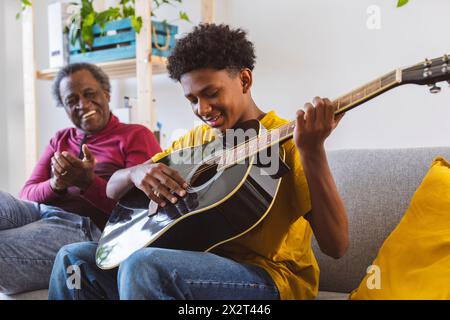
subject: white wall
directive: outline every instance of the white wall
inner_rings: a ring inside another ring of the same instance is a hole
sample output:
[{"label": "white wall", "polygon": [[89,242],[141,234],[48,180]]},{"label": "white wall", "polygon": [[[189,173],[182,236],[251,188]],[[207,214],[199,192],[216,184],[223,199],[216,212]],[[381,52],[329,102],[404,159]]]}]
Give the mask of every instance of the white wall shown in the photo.
[{"label": "white wall", "polygon": [[[443,0],[427,1],[412,0],[406,7],[395,9],[396,0],[351,0],[341,1],[325,0],[301,1],[279,0],[275,2],[268,0],[226,0],[230,8],[221,20],[247,29],[257,48],[258,61],[255,72],[254,96],[258,104],[266,109],[274,108],[285,117],[292,118],[295,110],[316,95],[336,97],[397,67],[416,63],[426,57],[433,58],[450,52],[447,32],[450,26],[450,1]],[[425,87],[407,86],[388,93],[348,113],[326,145],[331,149],[348,148],[404,147],[442,145],[450,145],[450,90],[446,88],[437,96],[430,95]],[[378,5],[381,10],[381,30],[369,30],[366,23],[369,16],[366,12],[369,5]]]},{"label": "white wall", "polygon": [[6,171],[1,173],[8,176],[8,183],[5,190],[17,195],[25,179],[24,170],[24,140],[23,107],[23,84],[21,40],[21,23],[14,18],[19,9],[19,1],[9,0],[2,1],[3,9],[3,15],[1,15],[1,20],[3,35],[2,47],[4,51],[3,67],[4,73],[3,74],[4,88],[1,106],[4,112],[4,124],[3,131],[6,131],[5,139],[1,138],[7,143],[6,149],[2,149],[2,158],[7,160]]},{"label": "white wall", "polygon": [[[447,14],[450,10],[450,2],[444,0],[426,1],[411,1],[407,6],[397,9],[395,0],[349,0],[336,2],[332,0],[299,1],[289,0],[218,0],[217,20],[247,30],[256,47],[257,61],[253,94],[258,105],[266,110],[275,109],[285,118],[293,118],[296,110],[316,95],[334,98],[350,91],[396,68],[415,64],[426,57],[433,58],[450,52],[446,31],[450,26]],[[327,143],[327,149],[356,148],[387,148],[444,145],[450,145],[450,91],[444,83],[443,90],[439,95],[430,95],[426,87],[412,86],[401,87],[377,98],[348,113]],[[157,76],[154,80],[155,94],[159,119],[163,122],[163,129],[169,137],[180,128],[189,128],[195,123],[188,104],[184,99],[180,87],[163,76]],[[381,29],[370,30],[367,26],[367,20],[371,17],[366,10],[373,5],[380,7]],[[135,92],[135,81],[125,81],[128,92]],[[196,12],[198,1],[189,1],[189,13]]]},{"label": "white wall", "polygon": [[[0,150],[5,150],[7,147],[7,135],[6,112],[6,104],[0,102]],[[0,158],[0,190],[5,190],[9,185],[9,180],[7,167],[8,161],[4,154]],[[1,45],[0,48],[0,97],[3,97],[5,94],[5,54],[4,50],[5,46]],[[4,44],[4,35],[5,31],[4,18],[4,3],[0,1],[0,43]]]},{"label": "white wall", "polygon": [[[316,95],[337,97],[395,68],[413,64],[426,57],[432,58],[450,52],[448,40],[450,0],[423,1],[413,0],[405,7],[396,9],[396,0],[347,0],[343,1],[323,0],[217,0],[217,21],[241,27],[248,31],[250,39],[255,43],[257,56],[253,94],[257,104],[265,110],[276,109],[279,114],[287,118],[293,118],[296,110]],[[425,87],[407,86],[396,89],[348,113],[327,143],[327,149],[353,148],[404,147],[450,145],[450,91],[445,84],[440,95],[430,95]],[[171,81],[166,75],[153,77],[158,117],[169,140],[172,133],[192,127],[195,120],[178,84]],[[38,84],[41,113],[39,141],[41,151],[56,130],[70,124],[61,109],[56,109],[50,95],[50,83],[41,81]],[[47,67],[47,37],[46,14],[46,1],[38,2],[36,29],[38,52],[37,62],[41,68]],[[113,107],[120,105],[124,95],[134,96],[136,91],[136,80],[113,81]],[[368,18],[367,10],[370,5],[379,6],[381,14],[381,30],[369,30],[366,23]],[[9,100],[13,105],[13,125],[16,133],[20,138],[23,125],[18,119],[22,105],[18,94]],[[184,7],[194,22],[199,22],[200,0],[184,0]],[[9,166],[16,165],[15,154],[21,146],[17,139],[13,159],[10,145]],[[22,184],[24,177],[10,177],[10,185],[16,186]],[[12,75],[20,75],[21,68],[19,64],[10,67]],[[17,90],[17,83],[7,82],[6,92]],[[160,12],[160,17],[176,14],[176,8]],[[182,22],[181,33],[189,30],[192,26]],[[21,52],[16,49],[10,49],[19,57]]]}]

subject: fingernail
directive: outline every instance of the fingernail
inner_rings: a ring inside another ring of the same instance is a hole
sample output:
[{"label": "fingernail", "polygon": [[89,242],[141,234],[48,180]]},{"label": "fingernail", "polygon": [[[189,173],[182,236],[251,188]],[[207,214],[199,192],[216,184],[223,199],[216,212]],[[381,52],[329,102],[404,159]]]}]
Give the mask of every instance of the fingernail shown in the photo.
[{"label": "fingernail", "polygon": [[173,197],[172,199],[171,197],[171,202],[174,203],[176,203],[177,199],[178,198]]},{"label": "fingernail", "polygon": [[167,203],[163,202],[159,205],[162,207],[166,206],[166,204]]},{"label": "fingernail", "polygon": [[183,188],[187,188],[188,186],[187,182],[186,184],[185,182],[183,185]]},{"label": "fingernail", "polygon": [[180,190],[179,194],[180,196],[184,196],[186,194],[185,190]]}]

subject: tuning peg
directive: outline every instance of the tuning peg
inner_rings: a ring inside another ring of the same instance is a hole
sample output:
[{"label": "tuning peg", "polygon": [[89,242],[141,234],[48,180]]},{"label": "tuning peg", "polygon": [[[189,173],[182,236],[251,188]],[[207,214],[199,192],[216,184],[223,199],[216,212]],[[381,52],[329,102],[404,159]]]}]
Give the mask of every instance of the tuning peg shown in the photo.
[{"label": "tuning peg", "polygon": [[423,77],[426,78],[430,77],[432,74],[432,72],[430,68],[432,65],[432,61],[431,61],[427,58],[425,58],[424,64]]},{"label": "tuning peg", "polygon": [[445,74],[449,72],[450,72],[450,68],[449,63],[450,62],[449,57],[447,54],[445,54],[442,59],[443,63],[441,71],[443,71],[441,72]]},{"label": "tuning peg", "polygon": [[440,92],[441,90],[441,88],[437,86],[435,85],[437,84],[433,84],[429,85],[430,87],[430,89],[429,89],[431,93],[435,94]]}]

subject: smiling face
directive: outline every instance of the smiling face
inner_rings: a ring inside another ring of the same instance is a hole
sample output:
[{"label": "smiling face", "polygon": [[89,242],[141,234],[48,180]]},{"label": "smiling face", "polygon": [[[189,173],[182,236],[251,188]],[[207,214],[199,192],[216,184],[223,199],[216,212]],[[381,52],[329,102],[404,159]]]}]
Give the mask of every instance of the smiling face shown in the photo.
[{"label": "smiling face", "polygon": [[97,133],[107,126],[110,116],[109,103],[110,99],[110,95],[92,75],[88,70],[80,70],[63,79],[60,84],[60,95],[66,112],[74,125],[85,133],[90,134]]},{"label": "smiling face", "polygon": [[194,114],[209,126],[217,129],[223,132],[227,129],[233,128],[238,123],[254,118],[254,109],[250,102],[252,102],[249,91],[251,84],[251,71],[247,69],[239,72],[231,72],[226,70],[204,69],[197,69],[182,75],[180,80],[185,96],[191,103]]}]

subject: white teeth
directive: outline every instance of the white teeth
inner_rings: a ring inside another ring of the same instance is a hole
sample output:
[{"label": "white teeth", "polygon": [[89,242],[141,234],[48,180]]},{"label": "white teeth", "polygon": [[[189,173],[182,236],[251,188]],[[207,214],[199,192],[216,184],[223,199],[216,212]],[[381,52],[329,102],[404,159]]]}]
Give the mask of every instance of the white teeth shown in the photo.
[{"label": "white teeth", "polygon": [[218,120],[221,115],[220,113],[219,115],[214,118],[212,118],[205,121],[212,122]]},{"label": "white teeth", "polygon": [[91,116],[92,115],[93,115],[97,112],[94,110],[91,111],[83,115],[82,118],[85,119]]}]

